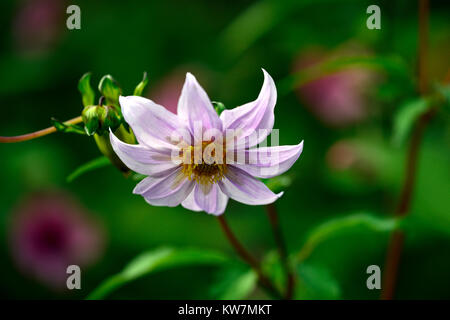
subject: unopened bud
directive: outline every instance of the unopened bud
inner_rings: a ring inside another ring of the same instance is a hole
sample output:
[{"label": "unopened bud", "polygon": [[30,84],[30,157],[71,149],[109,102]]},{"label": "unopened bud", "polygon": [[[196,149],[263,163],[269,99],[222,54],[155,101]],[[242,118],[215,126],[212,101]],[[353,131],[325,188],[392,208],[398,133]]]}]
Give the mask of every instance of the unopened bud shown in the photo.
[{"label": "unopened bud", "polygon": [[109,131],[110,127],[114,131],[119,127],[121,122],[119,116],[116,111],[115,107],[104,105],[94,105],[85,107],[82,113],[82,118],[85,125],[85,129],[86,133],[90,136],[96,133],[103,136],[103,133]]}]

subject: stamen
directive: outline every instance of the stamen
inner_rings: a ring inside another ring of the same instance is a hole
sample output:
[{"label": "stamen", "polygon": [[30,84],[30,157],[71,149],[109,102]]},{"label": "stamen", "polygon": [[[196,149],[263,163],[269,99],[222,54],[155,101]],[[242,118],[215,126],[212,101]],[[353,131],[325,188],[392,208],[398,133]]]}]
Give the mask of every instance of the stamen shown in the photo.
[{"label": "stamen", "polygon": [[[203,157],[203,153],[204,147],[214,142],[202,142],[201,150],[195,150],[202,156],[201,163],[195,163],[194,160],[199,160],[194,158],[194,151],[195,147],[191,146],[187,147],[181,151],[180,155],[183,161],[182,166],[182,173],[190,180],[192,180],[202,185],[214,184],[222,180],[227,170],[226,164],[224,163],[225,155],[223,155],[223,159],[218,164],[215,160],[212,164],[208,160],[208,164]],[[212,151],[212,157],[215,157],[215,150]]]}]

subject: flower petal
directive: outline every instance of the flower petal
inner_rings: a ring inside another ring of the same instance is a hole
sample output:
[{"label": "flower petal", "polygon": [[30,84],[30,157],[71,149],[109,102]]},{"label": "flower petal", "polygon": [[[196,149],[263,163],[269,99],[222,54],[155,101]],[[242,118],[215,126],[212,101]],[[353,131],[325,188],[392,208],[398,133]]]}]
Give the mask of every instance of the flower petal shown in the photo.
[{"label": "flower petal", "polygon": [[203,129],[209,129],[213,128],[222,131],[222,123],[205,91],[199,84],[196,79],[191,73],[187,73],[185,82],[179,100],[177,113],[181,119],[184,119],[189,125],[192,134],[194,134],[194,125],[198,125],[197,122],[201,123]]},{"label": "flower petal", "polygon": [[271,203],[277,200],[284,193],[275,194],[263,183],[255,178],[254,178],[244,171],[238,168],[232,166],[228,166],[228,169],[224,179],[218,183],[224,193],[231,198],[239,202],[250,205],[263,205]]},{"label": "flower petal", "polygon": [[119,99],[123,115],[126,121],[131,127],[139,143],[151,147],[156,147],[160,146],[167,147],[173,147],[174,143],[170,142],[175,132],[180,132],[179,136],[182,135],[182,130],[186,128],[181,120],[177,116],[166,109],[162,106],[157,104],[150,100],[139,96],[131,96],[125,97],[121,96]]},{"label": "flower petal", "polygon": [[210,214],[217,215],[221,215],[225,210],[228,201],[228,197],[221,191],[217,184],[213,184],[210,188],[207,189],[207,193],[205,193],[205,188],[202,188],[200,184],[196,184],[194,191],[194,196],[195,204],[204,211]]},{"label": "flower petal", "polygon": [[300,144],[291,146],[284,146],[266,147],[251,149],[243,151],[245,154],[245,161],[232,165],[239,168],[251,175],[260,178],[270,178],[284,173],[296,162],[303,150],[303,140]]},{"label": "flower petal", "polygon": [[178,165],[171,159],[172,150],[167,148],[160,148],[158,149],[150,148],[144,145],[132,145],[123,142],[119,139],[110,131],[110,140],[114,151],[126,166],[130,169],[141,174],[152,176],[157,176],[166,173]]},{"label": "flower petal", "polygon": [[194,182],[187,179],[182,172],[180,167],[177,168],[167,176],[158,178],[148,177],[143,180],[137,185],[133,191],[133,193],[142,195],[149,204],[156,206],[166,206],[173,207],[179,205],[191,192],[194,186]]},{"label": "flower petal", "polygon": [[264,82],[260,92],[258,98],[254,101],[230,110],[224,110],[220,117],[223,123],[224,130],[234,130],[238,137],[238,143],[241,144],[242,140],[256,134],[255,139],[250,139],[248,147],[253,147],[265,139],[270,133],[274,124],[274,109],[277,98],[277,91],[273,80],[269,74],[263,69],[264,77]]},{"label": "flower petal", "polygon": [[199,211],[203,211],[195,202],[194,196],[195,192],[195,188],[194,188],[185,200],[181,203],[183,207],[189,210],[199,212]]}]

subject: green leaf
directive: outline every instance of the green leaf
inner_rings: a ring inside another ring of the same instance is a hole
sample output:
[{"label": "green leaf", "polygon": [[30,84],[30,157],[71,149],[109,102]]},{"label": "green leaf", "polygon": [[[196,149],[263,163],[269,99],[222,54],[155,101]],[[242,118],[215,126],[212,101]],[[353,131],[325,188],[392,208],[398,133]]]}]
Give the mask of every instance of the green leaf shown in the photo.
[{"label": "green leaf", "polygon": [[134,91],[133,95],[138,96],[142,96],[142,94],[144,90],[147,85],[149,80],[145,71],[143,77],[143,78],[141,82],[137,85]]},{"label": "green leaf", "polygon": [[287,278],[286,277],[285,271],[283,266],[279,255],[277,251],[270,251],[264,258],[262,262],[262,267],[263,273],[267,274],[269,277],[280,291],[283,291],[285,287]]},{"label": "green leaf", "polygon": [[78,88],[82,96],[82,102],[84,107],[89,106],[94,104],[95,94],[91,86],[90,81],[91,73],[87,73],[83,75],[79,81],[78,86]]},{"label": "green leaf", "polygon": [[450,85],[448,85],[436,84],[435,86],[436,90],[441,96],[443,100],[444,106],[447,110],[450,110]]},{"label": "green leaf", "polygon": [[201,249],[185,249],[163,248],[159,248],[154,250],[146,252],[140,255],[132,261],[119,273],[107,279],[90,294],[86,299],[101,299],[105,297],[122,286],[143,276],[151,274],[160,271],[170,269],[177,267],[196,265],[219,265],[229,261],[227,257],[218,252]]},{"label": "green leaf", "polygon": [[69,133],[75,133],[83,135],[85,135],[85,132],[82,127],[78,126],[79,125],[67,124],[58,120],[54,118],[51,118],[51,122],[54,127],[60,132]]},{"label": "green leaf", "polygon": [[304,261],[318,245],[329,239],[339,233],[350,228],[360,227],[362,226],[370,230],[377,232],[386,232],[391,231],[399,227],[401,219],[395,218],[383,218],[374,216],[367,213],[358,213],[329,220],[316,227],[309,233],[303,246],[296,257],[298,261]]},{"label": "green leaf", "polygon": [[79,167],[72,173],[66,179],[68,183],[72,182],[73,181],[80,176],[86,173],[87,172],[92,171],[99,168],[104,167],[111,164],[111,163],[107,157],[103,156],[98,158],[97,158],[86,163]]},{"label": "green leaf", "polygon": [[393,131],[393,135],[392,140],[394,144],[398,146],[403,144],[416,121],[431,105],[429,99],[420,98],[415,100],[409,101],[403,105],[401,107],[394,117]]},{"label": "green leaf", "polygon": [[288,76],[279,82],[279,89],[280,95],[284,95],[305,84],[327,75],[352,67],[356,67],[379,70],[402,79],[404,81],[408,80],[409,71],[408,66],[402,58],[398,56],[376,56],[365,55],[361,56],[347,56],[326,60],[318,64],[301,70],[293,74]]},{"label": "green leaf", "polygon": [[119,106],[119,102],[118,101],[121,94],[121,90],[120,88],[114,79],[111,75],[106,75],[104,76],[103,76],[99,83],[98,89],[105,98],[108,105],[113,106]]},{"label": "green leaf", "polygon": [[148,176],[141,174],[137,173],[133,173],[135,174],[132,174],[131,179],[134,181],[139,182],[146,178]]},{"label": "green leaf", "polygon": [[220,300],[237,300],[246,298],[256,287],[258,278],[256,273],[246,266],[237,266],[234,264],[220,268],[217,274],[217,280],[213,284],[211,288],[210,297],[211,299]]},{"label": "green leaf", "polygon": [[252,45],[261,37],[275,26],[278,22],[282,21],[284,16],[289,12],[291,6],[289,6],[285,3],[281,4],[276,1],[258,1],[245,10],[226,28],[219,41],[223,49],[228,54],[234,57],[238,56]]},{"label": "green leaf", "polygon": [[279,193],[279,192],[283,191],[291,185],[293,181],[294,180],[292,176],[288,174],[284,174],[284,175],[279,176],[265,180],[263,180],[263,181],[269,189],[275,193]]},{"label": "green leaf", "polygon": [[301,264],[297,267],[298,279],[295,292],[295,299],[310,300],[325,299],[329,300],[334,299],[339,299],[341,295],[341,291],[339,283],[336,280],[329,272],[326,268],[321,267],[308,264]]}]

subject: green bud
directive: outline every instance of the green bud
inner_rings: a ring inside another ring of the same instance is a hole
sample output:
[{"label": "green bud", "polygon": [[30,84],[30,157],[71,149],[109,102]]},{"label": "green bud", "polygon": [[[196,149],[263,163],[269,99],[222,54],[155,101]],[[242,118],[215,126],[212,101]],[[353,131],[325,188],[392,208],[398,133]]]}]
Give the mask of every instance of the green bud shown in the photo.
[{"label": "green bud", "polygon": [[106,104],[111,106],[118,107],[119,107],[119,97],[121,94],[121,90],[117,83],[113,78],[111,75],[106,75],[100,80],[98,90],[99,88],[100,93],[104,96],[106,100]]},{"label": "green bud", "polygon": [[84,107],[89,106],[94,104],[95,94],[91,86],[90,81],[91,73],[87,73],[83,75],[79,81],[78,86],[78,88],[82,96],[82,101]]},{"label": "green bud", "polygon": [[215,110],[220,117],[220,115],[224,110],[226,110],[226,108],[224,104],[220,102],[213,101],[212,103],[214,107]]},{"label": "green bud", "polygon": [[99,121],[100,119],[100,125],[103,130],[107,130],[110,128],[114,131],[119,127],[121,122],[114,108],[113,108],[109,106],[102,106],[104,110],[105,111],[100,114]]},{"label": "green bud", "polygon": [[101,135],[105,132],[109,131],[110,127],[114,131],[119,127],[121,122],[119,116],[114,108],[110,106],[102,105],[92,106],[85,107],[82,113],[82,118],[85,125],[85,129],[86,133],[90,136],[96,133]]},{"label": "green bud", "polygon": [[85,125],[85,129],[86,133],[90,136],[94,134],[97,130],[99,126],[98,113],[98,106],[92,105],[90,106],[86,106],[82,112],[82,118]]},{"label": "green bud", "polygon": [[145,71],[143,77],[143,78],[141,82],[137,85],[134,91],[133,95],[138,96],[142,96],[142,94],[145,88],[148,83],[149,79],[148,81],[147,73]]}]

